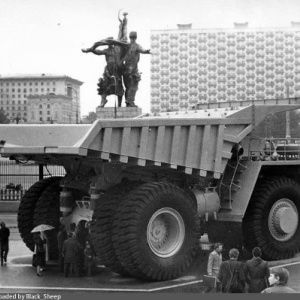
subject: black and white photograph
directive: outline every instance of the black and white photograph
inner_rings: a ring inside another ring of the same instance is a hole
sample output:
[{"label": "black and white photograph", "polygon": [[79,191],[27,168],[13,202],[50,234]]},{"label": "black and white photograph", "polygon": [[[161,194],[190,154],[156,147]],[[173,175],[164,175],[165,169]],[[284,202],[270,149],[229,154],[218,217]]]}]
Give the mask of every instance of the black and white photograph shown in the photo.
[{"label": "black and white photograph", "polygon": [[37,300],[99,299],[99,297],[146,298],[217,297],[227,294],[294,294],[300,293],[300,12],[300,0],[106,0],[0,0],[0,259],[0,299]]}]

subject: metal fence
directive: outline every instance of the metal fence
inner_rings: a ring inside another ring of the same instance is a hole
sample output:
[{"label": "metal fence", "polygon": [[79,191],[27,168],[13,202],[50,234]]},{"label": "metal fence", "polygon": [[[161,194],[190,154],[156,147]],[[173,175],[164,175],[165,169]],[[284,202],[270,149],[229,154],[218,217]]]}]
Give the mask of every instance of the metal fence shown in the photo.
[{"label": "metal fence", "polygon": [[18,163],[10,160],[0,158],[0,201],[5,201],[20,200],[24,194],[33,184],[39,180],[40,176],[40,170],[42,173],[44,178],[51,176],[64,176],[65,172],[64,168],[60,166],[43,166],[43,169],[41,170],[39,165],[33,162],[29,162],[25,164]]}]

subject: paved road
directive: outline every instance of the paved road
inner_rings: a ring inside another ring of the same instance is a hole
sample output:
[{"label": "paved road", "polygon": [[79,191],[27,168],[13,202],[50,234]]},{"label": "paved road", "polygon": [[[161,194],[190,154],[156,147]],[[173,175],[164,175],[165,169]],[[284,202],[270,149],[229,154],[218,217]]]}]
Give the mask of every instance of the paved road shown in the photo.
[{"label": "paved road", "polygon": [[[71,293],[120,292],[151,292],[162,293],[166,292],[193,293],[200,293],[203,291],[202,278],[206,268],[207,256],[199,256],[196,265],[184,276],[175,280],[164,282],[143,282],[133,278],[125,278],[111,272],[103,266],[98,266],[96,275],[89,277],[76,277],[66,278],[58,270],[56,262],[49,262],[43,277],[37,277],[35,268],[31,267],[31,260],[32,254],[20,239],[16,230],[14,238],[10,240],[10,247],[9,258],[7,266],[0,267],[0,293],[46,293],[58,294],[66,292]],[[270,266],[281,265],[285,266],[290,272],[291,277],[289,285],[300,293],[300,255],[290,260],[275,262],[269,262]],[[7,216],[0,214],[0,220],[4,220],[8,226],[12,226],[12,231],[16,226],[16,216],[11,215]]]}]

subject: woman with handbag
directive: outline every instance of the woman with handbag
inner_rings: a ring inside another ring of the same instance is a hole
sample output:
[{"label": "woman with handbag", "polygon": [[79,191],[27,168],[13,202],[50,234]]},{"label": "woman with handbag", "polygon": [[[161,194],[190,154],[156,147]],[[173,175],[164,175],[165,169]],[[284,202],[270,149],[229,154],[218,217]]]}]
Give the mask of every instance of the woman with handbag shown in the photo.
[{"label": "woman with handbag", "polygon": [[41,267],[44,265],[45,261],[45,256],[46,252],[45,249],[44,244],[46,244],[46,239],[43,232],[35,232],[34,235],[35,250],[36,260],[37,272],[37,276],[42,276],[41,271]]}]

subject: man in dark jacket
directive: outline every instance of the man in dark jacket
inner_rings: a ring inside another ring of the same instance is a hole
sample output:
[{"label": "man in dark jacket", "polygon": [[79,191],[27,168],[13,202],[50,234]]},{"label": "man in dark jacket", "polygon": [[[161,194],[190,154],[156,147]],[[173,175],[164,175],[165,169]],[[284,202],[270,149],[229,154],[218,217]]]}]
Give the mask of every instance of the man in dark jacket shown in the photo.
[{"label": "man in dark jacket", "polygon": [[62,252],[64,259],[64,276],[67,277],[72,274],[73,270],[75,272],[75,276],[79,276],[78,267],[78,250],[81,246],[80,245],[76,239],[76,235],[74,233],[70,233],[68,238],[63,244]]},{"label": "man in dark jacket", "polygon": [[262,253],[260,248],[259,247],[255,247],[252,251],[253,258],[252,259],[247,261],[245,265],[245,272],[246,280],[249,285],[248,293],[261,293],[266,287],[267,289],[268,279],[270,275],[270,271],[266,261],[262,260],[261,257]]},{"label": "man in dark jacket", "polygon": [[[229,260],[222,262],[221,266],[219,271],[218,278],[221,283],[222,288],[222,292],[239,293],[244,293],[245,291],[245,279],[244,264],[241,262],[237,261],[239,255],[239,251],[234,248],[229,251]],[[237,271],[237,275],[239,279],[240,286],[232,290],[228,290],[235,271]]]},{"label": "man in dark jacket", "polygon": [[60,230],[57,235],[58,246],[59,260],[59,270],[62,271],[64,270],[64,260],[62,254],[62,250],[64,241],[67,239],[67,232],[65,227],[62,223],[62,225],[60,225]]},{"label": "man in dark jacket", "polygon": [[1,266],[3,266],[3,263],[7,264],[7,257],[9,249],[9,240],[10,232],[9,228],[7,228],[4,222],[1,222],[0,237],[0,242],[1,252],[0,250],[1,258]]}]

